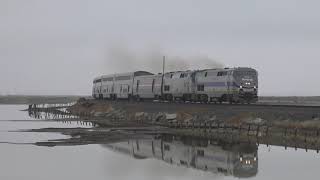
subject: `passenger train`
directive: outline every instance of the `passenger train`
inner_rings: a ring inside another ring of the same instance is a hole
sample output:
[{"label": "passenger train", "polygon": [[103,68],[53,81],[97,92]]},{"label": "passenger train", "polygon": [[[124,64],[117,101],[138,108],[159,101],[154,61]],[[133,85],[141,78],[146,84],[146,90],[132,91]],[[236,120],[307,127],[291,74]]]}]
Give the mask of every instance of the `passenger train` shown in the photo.
[{"label": "passenger train", "polygon": [[120,99],[127,99],[140,101],[146,99],[173,101],[179,100],[183,101],[204,102],[212,102],[247,103],[253,103],[258,101],[258,73],[254,68],[239,67],[237,68],[232,68],[210,69],[201,70],[168,72],[164,74],[155,74],[144,71],[140,71],[99,76],[94,79],[93,84],[92,96],[96,99],[109,99],[113,100]]}]

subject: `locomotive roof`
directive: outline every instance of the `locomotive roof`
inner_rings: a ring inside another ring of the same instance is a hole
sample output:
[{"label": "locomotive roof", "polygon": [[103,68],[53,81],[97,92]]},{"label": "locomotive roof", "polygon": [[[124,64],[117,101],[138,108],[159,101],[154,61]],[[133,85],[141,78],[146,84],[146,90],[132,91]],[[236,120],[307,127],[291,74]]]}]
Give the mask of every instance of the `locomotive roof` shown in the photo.
[{"label": "locomotive roof", "polygon": [[206,71],[210,70],[223,71],[240,70],[238,69],[242,70],[240,69],[246,70],[250,70],[248,69],[252,70],[256,70],[255,69],[248,67],[235,67],[231,68],[225,67],[227,68],[215,68],[209,69],[197,70],[200,71]]}]

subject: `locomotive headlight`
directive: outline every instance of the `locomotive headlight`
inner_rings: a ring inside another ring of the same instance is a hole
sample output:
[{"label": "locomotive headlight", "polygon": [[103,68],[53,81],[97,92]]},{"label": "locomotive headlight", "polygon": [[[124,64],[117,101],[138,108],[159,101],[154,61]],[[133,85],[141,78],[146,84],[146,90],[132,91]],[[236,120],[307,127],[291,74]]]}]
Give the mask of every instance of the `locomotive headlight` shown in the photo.
[{"label": "locomotive headlight", "polygon": [[243,157],[240,157],[240,161],[241,163],[243,159],[241,158]]},{"label": "locomotive headlight", "polygon": [[242,87],[244,86],[240,86],[240,89],[244,88]]},{"label": "locomotive headlight", "polygon": [[254,90],[255,89],[258,87],[254,86]]}]

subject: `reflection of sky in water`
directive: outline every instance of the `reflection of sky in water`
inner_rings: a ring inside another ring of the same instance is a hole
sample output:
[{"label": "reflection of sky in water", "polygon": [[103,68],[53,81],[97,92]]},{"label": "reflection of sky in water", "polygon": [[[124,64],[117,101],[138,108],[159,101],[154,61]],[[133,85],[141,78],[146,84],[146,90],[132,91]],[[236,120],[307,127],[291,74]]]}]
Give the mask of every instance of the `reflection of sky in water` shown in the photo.
[{"label": "reflection of sky in water", "polygon": [[[0,144],[0,179],[7,179],[11,180],[22,179],[45,179],[49,180],[64,179],[73,179],[82,180],[93,179],[97,180],[114,179],[141,180],[179,179],[188,180],[198,179],[202,180],[223,179],[238,179],[231,176],[218,175],[208,172],[172,165],[160,160],[150,159],[141,160],[133,158],[129,156],[112,151],[99,145],[76,146],[70,147],[41,147],[30,145],[22,145]],[[259,160],[257,176],[249,179],[259,179],[263,180],[278,179],[288,179],[292,180],[311,179],[317,179],[320,165],[320,155],[313,151],[304,152],[306,151],[301,149],[296,151],[292,149],[285,150],[284,147],[267,147],[261,144],[258,151]],[[41,140],[61,138],[65,136],[53,133],[6,133],[7,130],[50,127],[77,127],[77,125],[64,124],[59,122],[19,122],[1,121],[2,120],[18,120],[29,119],[26,112],[16,111],[26,106],[0,106],[0,137],[0,141],[23,142],[32,142]]]}]

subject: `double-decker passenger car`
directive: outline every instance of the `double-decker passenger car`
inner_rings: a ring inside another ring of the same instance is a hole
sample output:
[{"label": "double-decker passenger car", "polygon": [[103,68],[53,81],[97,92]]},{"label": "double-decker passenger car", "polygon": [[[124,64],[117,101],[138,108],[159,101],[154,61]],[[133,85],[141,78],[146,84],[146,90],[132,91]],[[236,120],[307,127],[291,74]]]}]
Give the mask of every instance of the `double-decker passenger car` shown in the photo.
[{"label": "double-decker passenger car", "polygon": [[100,76],[94,79],[93,84],[93,89],[92,94],[95,99],[126,99],[131,98],[133,95],[133,87],[134,79],[140,76],[153,75],[152,73],[144,71],[135,71],[137,72],[123,73],[108,75],[106,75]]}]

